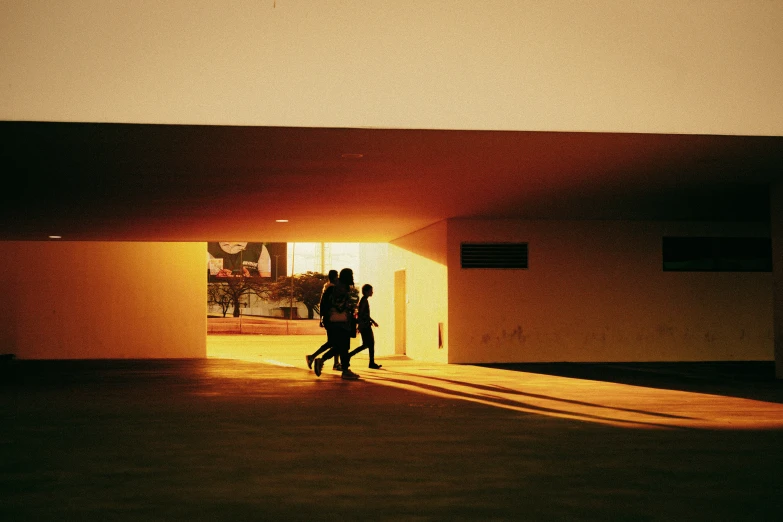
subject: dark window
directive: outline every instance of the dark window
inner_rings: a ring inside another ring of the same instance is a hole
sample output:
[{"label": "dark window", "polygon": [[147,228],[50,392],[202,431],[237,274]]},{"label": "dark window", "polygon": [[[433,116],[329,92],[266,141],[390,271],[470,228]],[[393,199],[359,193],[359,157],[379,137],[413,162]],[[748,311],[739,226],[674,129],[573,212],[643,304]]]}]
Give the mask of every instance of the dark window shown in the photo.
[{"label": "dark window", "polygon": [[767,237],[663,237],[663,271],[721,271],[752,272],[768,272],[772,270],[772,257],[771,240]]},{"label": "dark window", "polygon": [[463,243],[461,246],[461,268],[476,269],[528,269],[528,247],[527,243]]}]

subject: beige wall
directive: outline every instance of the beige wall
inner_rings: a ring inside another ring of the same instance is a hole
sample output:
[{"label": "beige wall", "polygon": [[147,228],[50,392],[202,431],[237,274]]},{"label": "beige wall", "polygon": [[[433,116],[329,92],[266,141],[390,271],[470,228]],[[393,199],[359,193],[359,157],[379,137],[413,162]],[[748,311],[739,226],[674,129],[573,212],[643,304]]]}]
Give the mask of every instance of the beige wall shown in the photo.
[{"label": "beige wall", "polygon": [[[393,271],[398,261],[392,257],[392,249],[390,245],[382,243],[365,243],[360,245],[360,266],[355,269],[355,281],[357,289],[361,290],[361,286],[365,284],[372,284],[375,293],[370,299],[371,316],[379,323],[379,327],[374,330],[376,345],[376,355],[394,355],[393,276]],[[351,349],[355,348],[361,344],[361,337],[351,341]]]},{"label": "beige wall", "polygon": [[4,353],[13,353],[24,359],[160,358],[197,358],[206,356],[206,284],[204,260],[206,247],[204,243],[52,242],[2,242],[6,263],[0,279],[3,319],[0,334]]},{"label": "beige wall", "polygon": [[[374,286],[374,295],[370,301],[372,315],[381,325],[375,330],[377,355],[393,355],[395,351],[395,330],[394,273],[398,270],[405,270],[407,283],[406,322],[406,355],[417,360],[447,362],[448,338],[447,324],[448,305],[446,257],[446,222],[440,222],[388,244],[366,244],[362,246],[361,279],[356,281],[358,287],[368,282]],[[443,323],[442,347],[439,346],[439,336],[438,323]],[[358,346],[358,340],[351,344]]]},{"label": "beige wall", "polygon": [[[682,273],[662,271],[661,236],[716,233],[762,235],[769,233],[765,226],[622,222],[494,221],[452,220],[448,221],[449,297],[449,362],[646,361],[773,360],[772,273]],[[529,243],[529,270],[461,270],[458,245],[468,241],[517,241]]]},{"label": "beige wall", "polygon": [[228,5],[212,0],[141,0],[130,2],[0,0],[0,120],[21,120],[330,127],[364,127],[783,135],[783,104],[779,103],[783,74],[782,2],[773,0],[490,0],[345,0],[322,2],[307,0],[235,0]]}]

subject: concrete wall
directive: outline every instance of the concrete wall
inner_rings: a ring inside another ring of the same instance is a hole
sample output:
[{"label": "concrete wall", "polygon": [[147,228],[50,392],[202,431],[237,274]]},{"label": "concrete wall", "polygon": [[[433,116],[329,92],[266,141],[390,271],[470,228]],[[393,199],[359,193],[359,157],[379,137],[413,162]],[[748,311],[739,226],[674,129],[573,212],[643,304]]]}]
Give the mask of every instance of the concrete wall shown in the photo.
[{"label": "concrete wall", "polygon": [[[488,221],[448,220],[449,362],[637,361],[773,360],[772,273],[703,273],[662,271],[661,237],[665,235],[764,235],[770,233],[764,225],[628,222]],[[520,241],[529,243],[529,270],[468,270],[460,268],[460,242]]]},{"label": "concrete wall", "polygon": [[[448,330],[447,325],[448,305],[446,255],[446,222],[441,222],[394,241],[390,244],[363,244],[361,254],[363,265],[358,273],[362,275],[356,282],[359,289],[363,283],[373,284],[374,294],[370,301],[372,315],[380,325],[375,331],[377,355],[393,355],[395,351],[395,306],[394,273],[398,270],[406,270],[406,355],[417,360],[446,362],[448,350]],[[439,340],[439,323],[443,323],[442,335]],[[358,346],[359,339],[351,345]]]},{"label": "concrete wall", "polygon": [[205,243],[53,242],[1,242],[6,261],[0,278],[2,322],[0,329],[1,353],[13,353],[24,359],[160,358],[206,357],[206,284],[204,258]]},{"label": "concrete wall", "polygon": [[783,135],[783,104],[779,103],[783,72],[782,2],[771,0],[684,1],[680,0],[490,0],[345,0],[321,2],[306,0],[235,0],[228,5],[212,0],[142,0],[130,2],[1,0],[0,9],[0,120],[21,120],[332,127],[364,127]]}]

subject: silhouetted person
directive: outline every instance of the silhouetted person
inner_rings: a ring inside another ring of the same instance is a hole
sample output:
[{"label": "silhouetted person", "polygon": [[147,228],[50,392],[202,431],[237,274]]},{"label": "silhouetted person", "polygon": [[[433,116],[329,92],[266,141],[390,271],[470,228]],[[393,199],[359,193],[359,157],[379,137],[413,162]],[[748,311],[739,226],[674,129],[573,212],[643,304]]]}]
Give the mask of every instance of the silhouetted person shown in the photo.
[{"label": "silhouetted person", "polygon": [[320,376],[324,360],[333,356],[339,357],[342,368],[342,379],[358,380],[359,376],[350,370],[350,358],[348,354],[350,346],[350,341],[354,327],[352,318],[356,307],[355,297],[351,293],[354,284],[353,271],[349,268],[345,268],[340,271],[337,283],[324,292],[324,306],[325,304],[324,323],[332,342],[332,346],[323,358],[316,358],[313,363],[316,375]]},{"label": "silhouetted person", "polygon": [[366,283],[362,288],[362,297],[359,303],[358,310],[358,328],[362,338],[362,345],[353,350],[348,354],[351,358],[358,353],[365,349],[369,349],[369,369],[380,369],[382,365],[376,364],[374,359],[375,349],[375,342],[372,327],[379,325],[370,317],[370,308],[368,299],[373,295],[373,287]]},{"label": "silhouetted person", "polygon": [[[312,368],[312,365],[317,356],[332,347],[332,342],[329,336],[329,329],[325,327],[324,317],[328,307],[328,303],[325,307],[325,300],[324,298],[328,289],[336,284],[338,277],[338,273],[335,269],[328,272],[328,282],[324,284],[322,291],[319,309],[320,321],[319,325],[325,329],[327,336],[327,341],[312,354],[306,356],[308,368]],[[342,370],[336,357],[334,363],[334,370]]]}]

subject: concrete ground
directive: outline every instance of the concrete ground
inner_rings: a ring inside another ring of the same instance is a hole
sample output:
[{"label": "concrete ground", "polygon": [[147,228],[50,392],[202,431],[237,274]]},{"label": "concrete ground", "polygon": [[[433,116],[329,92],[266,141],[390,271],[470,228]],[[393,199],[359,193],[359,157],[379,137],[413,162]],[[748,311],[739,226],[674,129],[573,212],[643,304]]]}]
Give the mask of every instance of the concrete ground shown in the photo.
[{"label": "concrete ground", "polygon": [[766,363],[635,365],[518,365],[487,367],[423,363],[399,357],[379,358],[383,370],[366,370],[367,358],[357,357],[353,366],[363,380],[346,382],[328,368],[319,379],[305,366],[304,355],[320,344],[320,336],[210,335],[207,360],[7,361],[0,364],[0,520],[187,520],[191,521],[298,520],[780,520],[783,515],[783,384],[772,377],[772,365]]}]

